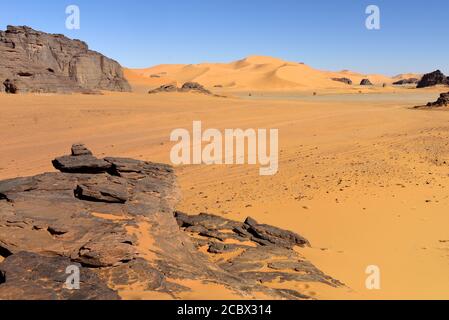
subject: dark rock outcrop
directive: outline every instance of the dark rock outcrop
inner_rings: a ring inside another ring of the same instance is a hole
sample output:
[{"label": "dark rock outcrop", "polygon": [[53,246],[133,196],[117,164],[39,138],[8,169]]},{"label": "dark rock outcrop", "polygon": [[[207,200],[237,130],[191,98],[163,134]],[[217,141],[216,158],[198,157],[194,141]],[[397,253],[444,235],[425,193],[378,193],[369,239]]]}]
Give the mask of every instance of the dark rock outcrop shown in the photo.
[{"label": "dark rock outcrop", "polygon": [[362,86],[371,86],[373,85],[371,81],[368,79],[362,79],[361,83],[359,84]]},{"label": "dark rock outcrop", "polygon": [[[292,248],[296,246],[310,246],[309,241],[294,233],[271,226],[260,224],[252,218],[248,218],[242,223],[209,214],[203,213],[196,216],[191,216],[176,211],[175,216],[180,227],[188,233],[198,248],[206,247],[209,253],[220,261],[219,267],[237,276],[255,281],[261,284],[279,279],[283,281],[318,282],[337,287],[343,285],[338,281],[321,272],[312,264],[301,258]],[[295,296],[305,298],[300,292],[294,292]],[[226,256],[223,254],[234,253],[236,254]],[[267,267],[273,271],[266,271]],[[231,240],[232,244],[226,243]]]},{"label": "dark rock outcrop", "polygon": [[152,94],[167,92],[190,92],[199,93],[207,95],[212,95],[217,97],[221,97],[219,95],[215,95],[210,91],[200,84],[195,82],[187,82],[180,88],[177,87],[176,84],[169,84],[163,85],[158,88],[151,90],[147,93]]},{"label": "dark rock outcrop", "polygon": [[155,89],[151,90],[147,93],[152,94],[167,92],[177,92],[178,90],[177,86],[174,84],[165,84],[167,85],[163,85]]},{"label": "dark rock outcrop", "polygon": [[353,83],[353,81],[351,79],[347,78],[332,78],[333,81],[340,82],[350,85],[354,84]]},{"label": "dark rock outcrop", "polygon": [[440,94],[440,97],[434,102],[430,102],[425,106],[421,106],[415,108],[431,107],[429,108],[436,107],[445,107],[449,106],[449,91],[448,93],[444,93]]},{"label": "dark rock outcrop", "polygon": [[[120,91],[131,91],[131,87],[124,77],[122,67],[115,61],[104,56],[99,53],[89,50],[87,44],[79,40],[72,40],[62,35],[44,33],[24,26],[20,27],[8,26],[6,31],[0,31],[0,80],[4,83],[6,92],[13,93],[36,92],[50,92],[63,93],[78,92],[91,93],[99,90]],[[14,92],[10,88],[15,88]],[[9,80],[8,85],[5,83]]]},{"label": "dark rock outcrop", "polygon": [[18,92],[18,89],[16,84],[15,81],[11,81],[10,79],[6,79],[3,83],[4,87],[6,93],[15,94]]},{"label": "dark rock outcrop", "polygon": [[179,91],[182,92],[196,92],[204,94],[211,95],[212,93],[203,86],[200,84],[196,82],[188,82],[184,84]]},{"label": "dark rock outcrop", "polygon": [[394,82],[393,85],[400,85],[417,84],[419,81],[419,79],[415,78],[407,78],[409,79],[404,79]]},{"label": "dark rock outcrop", "polygon": [[[295,233],[259,223],[249,218],[243,223],[208,214],[193,216],[173,212],[179,196],[173,169],[167,165],[122,158],[96,158],[82,143],[72,146],[71,155],[56,159],[53,163],[61,172],[45,173],[37,176],[0,181],[0,254],[5,260],[0,263],[0,299],[118,299],[121,290],[136,288],[177,298],[191,289],[178,284],[177,280],[186,279],[223,286],[243,297],[252,298],[259,292],[275,299],[305,299],[310,297],[301,292],[285,289],[274,289],[263,284],[278,279],[282,281],[319,282],[332,286],[341,286],[339,282],[326,275],[301,257],[293,248],[310,245],[307,240]],[[75,291],[64,288],[66,266],[76,264],[81,270],[81,289]],[[234,253],[230,256],[221,257],[225,253]]]},{"label": "dark rock outcrop", "polygon": [[436,71],[424,75],[417,85],[417,88],[422,88],[434,86],[439,85],[449,85],[449,81],[448,77],[443,74],[440,70],[436,70]]}]

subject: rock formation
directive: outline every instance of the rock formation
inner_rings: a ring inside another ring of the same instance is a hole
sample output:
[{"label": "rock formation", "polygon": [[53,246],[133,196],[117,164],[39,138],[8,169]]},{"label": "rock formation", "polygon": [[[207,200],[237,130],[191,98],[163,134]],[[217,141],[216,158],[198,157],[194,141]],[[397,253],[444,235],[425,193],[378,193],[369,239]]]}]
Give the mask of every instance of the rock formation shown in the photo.
[{"label": "rock formation", "polygon": [[418,106],[415,108],[419,108],[438,107],[445,107],[449,106],[449,91],[448,93],[444,93],[440,94],[440,97],[434,102],[430,102],[425,106]]},{"label": "rock formation", "polygon": [[373,85],[369,79],[363,79],[360,84],[362,86],[371,86]]},{"label": "rock formation", "polygon": [[427,74],[424,75],[417,85],[417,88],[422,88],[439,85],[449,85],[449,79],[439,70],[434,71],[434,72]]},{"label": "rock formation", "polygon": [[[208,214],[192,216],[173,211],[179,197],[174,170],[167,165],[122,158],[96,158],[84,145],[73,145],[71,155],[56,158],[52,163],[60,172],[46,173],[32,177],[12,179],[0,182],[0,262],[0,299],[120,299],[122,291],[137,290],[156,293],[178,298],[192,289],[180,284],[178,280],[192,280],[225,287],[242,297],[254,298],[256,293],[262,293],[274,299],[308,299],[307,294],[279,286],[275,289],[264,284],[275,280],[299,282],[317,282],[336,287],[342,284],[321,272],[292,248],[310,246],[309,242],[298,234],[263,224],[249,218],[243,223]],[[79,267],[81,275],[80,290],[68,290],[64,285],[67,278],[66,269],[69,265]]]},{"label": "rock formation", "polygon": [[212,95],[217,96],[219,95],[215,95],[200,84],[195,82],[187,82],[180,88],[177,87],[176,84],[167,84],[163,85],[158,88],[149,91],[148,93],[150,94],[154,94],[164,92],[192,92],[199,93],[207,95]]},{"label": "rock formation", "polygon": [[407,78],[409,79],[404,79],[394,82],[393,85],[402,85],[413,84],[417,84],[419,81],[419,79],[415,78]]},{"label": "rock formation", "polygon": [[194,82],[188,82],[184,84],[179,91],[182,92],[196,92],[205,94],[210,95],[212,94],[209,90],[205,89],[205,87],[198,83]]},{"label": "rock formation", "polygon": [[165,92],[177,92],[178,90],[176,84],[165,84],[155,89],[151,90],[147,93],[152,94],[153,94]]},{"label": "rock formation", "polygon": [[91,93],[99,90],[120,91],[131,91],[131,88],[124,76],[121,66],[116,62],[96,52],[89,50],[87,44],[79,40],[72,40],[62,35],[40,32],[25,26],[21,27],[8,26],[6,31],[0,31],[0,80],[4,86],[1,90],[11,93],[40,92],[52,92],[59,93],[82,92]]},{"label": "rock formation", "polygon": [[351,85],[353,84],[353,81],[351,79],[347,78],[332,78],[333,81],[341,82],[346,84]]}]

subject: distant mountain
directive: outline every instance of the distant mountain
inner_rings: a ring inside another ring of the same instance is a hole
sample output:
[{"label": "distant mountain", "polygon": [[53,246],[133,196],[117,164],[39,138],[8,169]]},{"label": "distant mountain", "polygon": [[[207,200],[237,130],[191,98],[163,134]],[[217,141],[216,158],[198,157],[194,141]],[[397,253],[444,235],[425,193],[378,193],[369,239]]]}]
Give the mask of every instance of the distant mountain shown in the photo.
[{"label": "distant mountain", "polygon": [[16,27],[8,26],[6,31],[0,31],[0,91],[9,91],[10,93],[41,92],[67,93],[74,92],[93,92],[98,90],[121,91],[131,91],[131,87],[124,77],[122,68],[119,63],[97,52],[89,50],[87,44],[79,40],[71,40],[63,35],[40,32],[25,26]]}]

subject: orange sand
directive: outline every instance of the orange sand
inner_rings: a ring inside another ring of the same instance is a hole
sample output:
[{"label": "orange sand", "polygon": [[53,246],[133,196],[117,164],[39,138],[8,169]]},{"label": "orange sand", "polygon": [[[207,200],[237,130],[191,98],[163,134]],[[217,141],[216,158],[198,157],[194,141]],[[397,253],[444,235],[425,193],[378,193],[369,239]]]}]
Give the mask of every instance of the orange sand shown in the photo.
[{"label": "orange sand", "polygon": [[[310,240],[313,248],[298,251],[325,272],[345,283],[349,288],[335,289],[314,284],[305,284],[303,289],[319,298],[336,299],[449,298],[449,201],[447,192],[449,151],[449,112],[412,110],[408,108],[437,98],[439,89],[383,91],[378,88],[378,93],[370,95],[340,95],[324,97],[310,97],[309,93],[298,99],[263,98],[255,100],[214,98],[195,94],[160,94],[154,95],[117,93],[100,96],[66,95],[0,95],[0,179],[31,175],[53,170],[50,160],[66,152],[73,142],[84,142],[99,156],[107,155],[122,156],[168,163],[170,147],[169,134],[175,128],[191,128],[193,120],[202,120],[205,128],[278,128],[280,135],[280,172],[274,177],[260,177],[255,166],[189,166],[177,168],[183,199],[178,208],[192,214],[205,211],[240,220],[250,215],[260,221],[298,232]],[[196,283],[194,292],[184,298],[236,298],[228,288],[213,289],[210,285]],[[370,291],[365,288],[365,267],[373,264],[381,267],[381,291]],[[128,298],[150,298],[169,299],[168,294],[144,293],[136,291],[124,295]],[[129,230],[140,236],[146,248],[155,245],[145,237],[145,229]],[[244,60],[233,67],[252,68]],[[277,74],[288,73],[290,67],[286,67]],[[253,81],[249,76],[240,83]]]},{"label": "orange sand", "polygon": [[[271,57],[257,56],[252,56],[242,60],[229,63],[205,63],[194,65],[161,65],[145,69],[126,70],[126,75],[134,85],[135,90],[141,91],[142,83],[153,88],[162,84],[177,83],[181,85],[186,82],[191,81],[198,82],[207,87],[222,92],[240,90],[262,91],[285,90],[308,90],[319,91],[333,89],[359,89],[361,80],[368,77],[375,86],[381,86],[385,83],[389,84],[402,79],[421,76],[413,74],[407,74],[389,77],[383,75],[371,74],[366,75],[345,70],[338,72],[321,71],[310,67],[300,62],[289,62]],[[350,78],[355,85],[351,86],[331,80],[333,78],[341,78],[344,77]]]}]

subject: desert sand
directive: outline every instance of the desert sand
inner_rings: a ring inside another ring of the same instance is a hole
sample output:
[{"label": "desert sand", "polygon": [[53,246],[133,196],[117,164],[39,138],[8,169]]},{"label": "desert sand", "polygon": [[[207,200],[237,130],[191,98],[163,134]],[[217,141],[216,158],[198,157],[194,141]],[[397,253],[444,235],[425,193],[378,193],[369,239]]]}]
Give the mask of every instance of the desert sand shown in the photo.
[{"label": "desert sand", "polygon": [[[279,173],[271,177],[260,177],[256,166],[181,166],[176,168],[183,199],[177,209],[192,214],[209,212],[241,221],[249,215],[264,223],[275,225],[298,233],[312,242],[312,248],[296,250],[324,272],[346,284],[345,288],[333,288],[322,285],[283,283],[282,287],[293,286],[318,299],[449,299],[449,214],[449,200],[447,196],[449,152],[449,113],[442,110],[435,111],[416,110],[411,107],[436,100],[442,88],[420,89],[381,87],[381,83],[390,83],[396,79],[383,76],[368,76],[376,84],[372,89],[346,85],[333,81],[328,77],[348,76],[356,82],[367,76],[349,72],[331,73],[318,71],[301,64],[292,64],[264,57],[252,57],[232,64],[217,64],[160,66],[143,70],[126,70],[125,74],[135,89],[134,93],[105,93],[101,95],[0,95],[0,155],[0,179],[31,175],[54,170],[48,160],[64,153],[73,142],[83,142],[102,156],[111,154],[143,160],[170,163],[169,154],[173,143],[169,141],[171,131],[176,128],[191,129],[193,120],[201,120],[204,127],[221,129],[230,128],[279,128],[280,158]],[[178,82],[197,81],[216,90],[228,94],[227,99],[188,93],[144,94],[153,86],[165,84],[168,80]],[[225,288],[211,288],[200,283],[188,285],[199,288],[186,298],[238,298]],[[370,265],[378,265],[381,270],[381,290],[368,291],[365,286],[365,268]],[[139,293],[138,288],[123,288],[122,296],[126,298],[170,298]],[[142,234],[145,225],[131,232]],[[247,91],[256,92],[253,96],[247,97]]]},{"label": "desert sand", "polygon": [[[369,79],[376,86],[392,83],[399,80],[419,76],[415,74],[405,74],[392,77],[375,74],[362,74],[345,70],[338,72],[331,72],[318,70],[300,62],[290,62],[275,58],[262,56],[251,56],[247,58],[229,63],[205,63],[194,65],[160,65],[145,69],[126,69],[125,74],[135,86],[135,90],[142,90],[142,84],[149,86],[157,86],[163,84],[176,83],[180,84],[191,81],[198,82],[219,92],[240,91],[284,91],[288,90],[305,91],[323,91],[348,89],[349,85],[332,80],[332,78],[350,78],[356,86],[360,83],[362,79]],[[360,88],[352,87],[350,91],[357,92]]]}]

